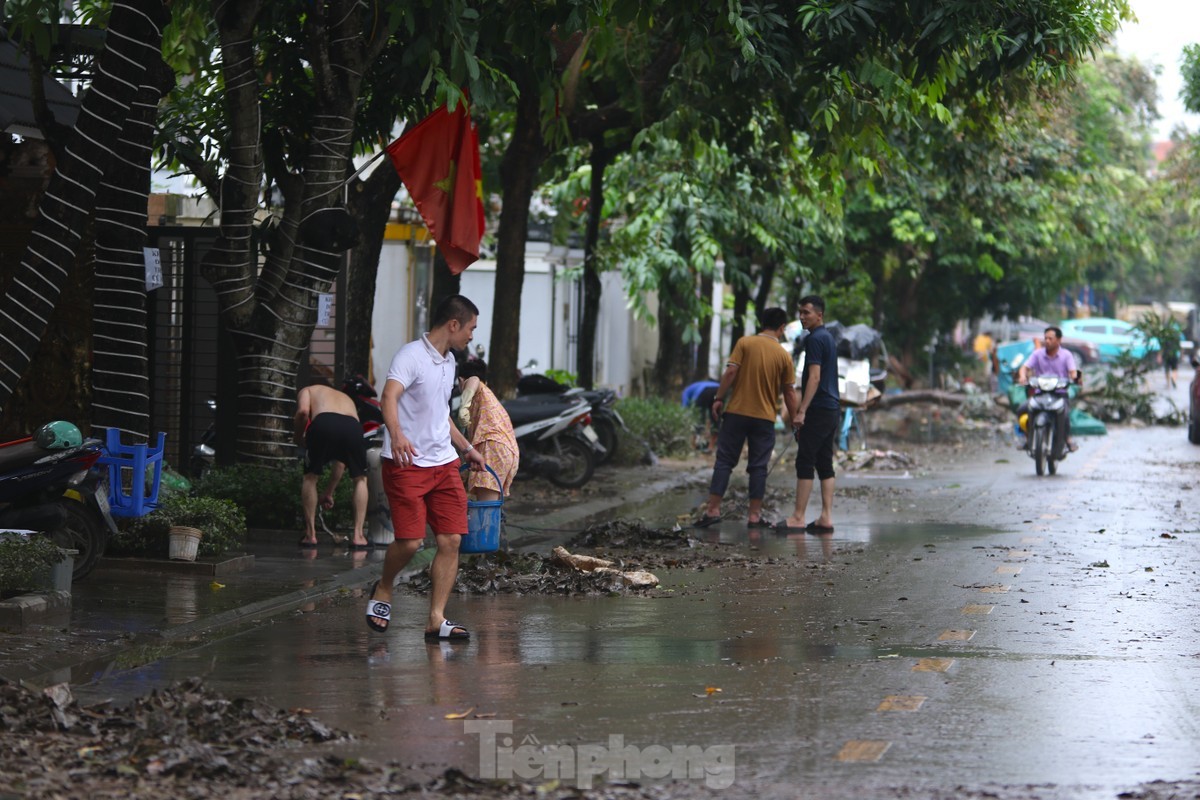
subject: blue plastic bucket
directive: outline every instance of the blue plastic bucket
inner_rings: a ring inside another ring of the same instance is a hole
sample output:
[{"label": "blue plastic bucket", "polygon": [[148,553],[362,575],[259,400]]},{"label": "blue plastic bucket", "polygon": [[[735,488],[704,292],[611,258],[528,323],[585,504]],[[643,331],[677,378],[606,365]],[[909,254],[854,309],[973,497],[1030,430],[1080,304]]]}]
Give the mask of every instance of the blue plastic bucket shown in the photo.
[{"label": "blue plastic bucket", "polygon": [[485,467],[496,481],[502,499],[489,501],[468,500],[467,506],[468,524],[468,534],[462,537],[460,544],[460,553],[472,554],[494,552],[498,550],[502,522],[503,484],[490,466]]}]

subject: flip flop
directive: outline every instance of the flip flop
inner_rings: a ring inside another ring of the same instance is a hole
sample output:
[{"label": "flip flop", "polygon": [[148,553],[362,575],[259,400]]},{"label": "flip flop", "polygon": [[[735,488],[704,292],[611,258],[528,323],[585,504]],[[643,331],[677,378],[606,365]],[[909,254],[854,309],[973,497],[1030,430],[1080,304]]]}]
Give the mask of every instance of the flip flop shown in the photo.
[{"label": "flip flop", "polygon": [[370,543],[360,544],[351,544],[353,543],[347,545],[348,549],[354,551],[366,551],[372,549],[372,545]]},{"label": "flip flop", "polygon": [[425,631],[425,637],[426,641],[461,641],[468,640],[470,636],[469,632],[464,626],[447,620],[443,620],[438,631]]},{"label": "flip flop", "polygon": [[[366,620],[368,627],[377,632],[385,633],[390,626],[391,603],[374,599],[375,592],[379,585],[377,580],[372,586],[369,592],[369,601],[366,612]],[[380,618],[389,624],[381,624],[372,618]]]},{"label": "flip flop", "polygon": [[786,519],[776,524],[773,528],[774,531],[785,534],[801,533],[805,532],[805,528],[797,526],[792,526],[787,524]]},{"label": "flip flop", "polygon": [[319,543],[313,542],[307,542],[301,539],[298,543],[298,547],[301,549],[316,549],[319,547]]},{"label": "flip flop", "polygon": [[747,521],[747,528],[771,528],[775,527],[775,524],[770,522],[764,518],[760,518],[759,520],[753,521]]},{"label": "flip flop", "polygon": [[693,522],[692,525],[693,528],[705,528],[713,525],[719,522],[723,519],[723,515],[710,516],[706,514],[699,519]]},{"label": "flip flop", "polygon": [[819,525],[815,521],[807,524],[804,530],[810,533],[817,534],[828,534],[834,532],[834,527]]}]

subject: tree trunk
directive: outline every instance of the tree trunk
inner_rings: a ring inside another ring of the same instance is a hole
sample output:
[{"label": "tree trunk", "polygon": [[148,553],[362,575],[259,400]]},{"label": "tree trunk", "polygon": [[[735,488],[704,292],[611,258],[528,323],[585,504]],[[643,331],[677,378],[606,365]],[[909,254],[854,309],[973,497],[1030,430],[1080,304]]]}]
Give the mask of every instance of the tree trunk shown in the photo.
[{"label": "tree trunk", "polygon": [[461,274],[452,274],[440,248],[434,252],[429,310],[431,318],[433,311],[444,299],[461,293]]},{"label": "tree trunk", "polygon": [[760,279],[755,298],[756,311],[760,314],[763,310],[767,308],[770,301],[770,296],[777,267],[777,263],[774,258],[767,256],[763,262],[760,274]]},{"label": "tree trunk", "polygon": [[148,70],[114,153],[116,157],[105,174],[97,200],[95,259],[92,422],[95,428],[120,430],[135,442],[147,442],[150,432],[150,412],[144,248],[146,241],[147,201],[150,188],[150,160],[159,100],[174,84],[174,73],[161,59]]},{"label": "tree trunk", "polygon": [[346,286],[345,308],[349,310],[345,326],[345,373],[369,377],[372,345],[371,335],[379,262],[387,224],[390,218],[391,204],[401,185],[400,177],[388,162],[377,166],[365,180],[355,182],[349,193],[349,212],[358,220],[361,238],[359,244],[352,250]]},{"label": "tree trunk", "polygon": [[[709,359],[711,347],[712,327],[709,320],[700,322],[700,339],[699,348],[692,372],[691,381],[698,381],[708,379],[711,367]],[[705,273],[701,278],[701,294],[710,304],[713,293],[714,279],[711,273]]]},{"label": "tree trunk", "polygon": [[579,383],[584,389],[592,390],[595,384],[595,360],[596,338],[602,289],[597,260],[599,229],[603,211],[604,172],[616,153],[593,144],[590,160],[591,168],[588,210],[585,237],[585,251],[582,280],[583,292],[582,312],[578,334],[576,371]]},{"label": "tree trunk", "polygon": [[963,404],[968,400],[967,395],[938,390],[918,390],[880,396],[872,406],[881,409],[893,408],[899,405],[917,403],[933,403],[958,406]]},{"label": "tree trunk", "polygon": [[78,258],[69,267],[69,273],[46,330],[33,354],[32,365],[17,384],[3,412],[2,434],[12,437],[27,435],[46,421],[60,419],[76,422],[86,435],[90,432],[86,423],[91,417],[92,323],[94,274],[91,263],[93,227],[88,225],[83,234]]},{"label": "tree trunk", "polygon": [[741,281],[734,283],[734,313],[731,334],[731,341],[735,342],[746,334],[745,321],[749,303],[749,288]]},{"label": "tree trunk", "polygon": [[803,295],[803,281],[798,279],[788,284],[784,308],[788,315],[790,320],[795,320],[798,316],[799,300]]},{"label": "tree trunk", "polygon": [[6,405],[16,383],[28,367],[80,250],[82,236],[95,208],[95,192],[112,158],[114,147],[144,76],[145,65],[160,58],[161,25],[164,9],[159,0],[117,0],[110,15],[106,49],[99,57],[95,80],[84,97],[74,134],[42,201],[26,254],[0,303],[0,314],[5,317],[4,336],[0,336],[0,408]]},{"label": "tree trunk", "polygon": [[275,177],[286,196],[285,215],[260,278],[253,225],[264,171],[258,116],[258,85],[252,41],[262,2],[250,0],[235,4],[214,0],[213,12],[220,36],[229,116],[220,234],[201,269],[216,291],[223,321],[236,350],[238,390],[237,460],[281,465],[293,460],[292,430],[295,384],[299,364],[310,343],[320,294],[328,292],[352,242],[339,242],[338,209],[354,139],[355,114],[362,76],[386,40],[364,41],[358,4],[353,0],[333,0],[316,6],[305,19],[305,34],[317,108],[310,125],[310,147],[296,172],[279,171]]},{"label": "tree trunk", "polygon": [[658,319],[659,337],[653,385],[657,396],[667,398],[679,395],[690,365],[683,339],[683,327],[668,309],[685,307],[679,290],[668,281],[659,287],[659,308]]},{"label": "tree trunk", "polygon": [[489,385],[499,397],[510,397],[515,394],[519,352],[519,325],[529,211],[538,171],[548,152],[541,130],[540,101],[534,80],[526,79],[521,87],[513,133],[501,163],[501,178],[503,189],[503,204],[499,222],[496,279],[491,325]]}]

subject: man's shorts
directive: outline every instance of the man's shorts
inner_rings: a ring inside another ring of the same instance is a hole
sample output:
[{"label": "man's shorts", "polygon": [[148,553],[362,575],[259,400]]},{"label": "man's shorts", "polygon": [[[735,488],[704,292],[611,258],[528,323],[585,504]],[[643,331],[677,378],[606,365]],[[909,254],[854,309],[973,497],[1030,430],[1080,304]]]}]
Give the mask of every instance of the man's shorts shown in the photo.
[{"label": "man's shorts", "polygon": [[367,449],[361,425],[355,418],[339,413],[327,412],[317,415],[310,423],[305,434],[305,459],[304,470],[306,474],[320,475],[331,460],[344,463],[350,476],[356,478],[367,474]]},{"label": "man's shorts", "polygon": [[381,462],[383,483],[389,502],[396,539],[425,539],[427,522],[435,534],[452,534],[465,535],[467,531],[467,497],[460,474],[458,460],[436,467],[396,466],[391,458],[382,458]]},{"label": "man's shorts", "polygon": [[806,415],[805,423],[799,430],[796,437],[797,441],[796,476],[798,480],[812,480],[814,473],[823,481],[835,477],[833,462],[834,444],[842,412],[838,409],[810,408]]}]

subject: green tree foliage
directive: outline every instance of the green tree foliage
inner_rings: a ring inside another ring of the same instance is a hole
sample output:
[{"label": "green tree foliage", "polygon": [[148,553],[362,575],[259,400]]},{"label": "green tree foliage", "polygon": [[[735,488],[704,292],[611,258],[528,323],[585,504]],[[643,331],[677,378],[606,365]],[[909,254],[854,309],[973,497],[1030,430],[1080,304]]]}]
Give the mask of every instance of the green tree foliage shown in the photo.
[{"label": "green tree foliage", "polygon": [[[660,327],[677,311],[680,331],[660,330],[669,343],[660,356],[697,341],[704,316],[695,292],[721,256],[734,291],[771,274],[774,253],[780,252],[780,278],[790,294],[812,273],[841,277],[836,287],[860,302],[866,248],[881,256],[871,268],[890,275],[917,277],[934,253],[941,268],[999,280],[1004,274],[995,253],[958,247],[943,255],[935,246],[948,235],[927,218],[928,196],[960,218],[954,226],[967,241],[981,241],[1015,261],[1021,249],[1050,242],[1065,219],[1039,225],[1035,215],[1049,203],[1045,196],[1022,201],[1010,180],[1011,201],[1025,205],[1034,242],[1010,241],[983,203],[971,213],[951,208],[967,182],[984,183],[983,175],[963,180],[941,174],[979,155],[963,146],[947,165],[935,154],[940,146],[956,147],[956,137],[974,138],[977,151],[985,150],[973,127],[996,129],[1012,101],[1063,80],[1129,12],[1122,0],[1080,6],[1072,2],[1023,3],[828,1],[777,7],[742,5],[737,29],[744,34],[738,59],[710,48],[711,70],[694,72],[704,80],[673,83],[666,96],[687,110],[688,132],[678,145],[667,141],[623,168],[632,191],[614,188],[613,261],[622,263],[632,304],[642,309],[647,291],[658,290]],[[774,196],[782,216],[751,192],[735,197],[736,175],[763,180],[752,166],[764,142],[798,142],[782,163],[773,155],[758,160],[766,173],[787,176],[795,190]],[[764,225],[729,237],[722,222],[732,215],[742,220],[747,195]],[[847,181],[857,194],[846,197],[846,214],[865,215],[840,237],[812,235],[839,226],[838,204]],[[683,378],[673,364],[659,364],[658,376],[668,383]],[[792,231],[787,223],[799,208],[809,212]],[[716,199],[710,188],[725,184],[727,198]],[[876,190],[870,179],[883,169],[887,173]]]},{"label": "green tree foliage", "polygon": [[1126,69],[1113,56],[1080,65],[1078,79],[1018,103],[1008,103],[1003,117],[991,116],[986,107],[968,104],[945,126],[895,132],[889,144],[897,158],[876,180],[854,180],[846,197],[845,256],[853,268],[841,281],[867,274],[874,289],[874,321],[909,366],[932,335],[948,331],[959,320],[989,312],[996,315],[1041,312],[1063,289],[1084,281],[1107,288],[1152,254],[1150,219],[1155,200],[1148,180],[1144,141],[1151,110],[1125,94],[1135,82],[1108,79]]},{"label": "green tree foliage", "polygon": [[[319,295],[328,291],[356,240],[353,218],[346,208],[352,155],[385,142],[398,113],[411,117],[430,111],[435,102],[463,100],[462,87],[470,83],[479,97],[489,98],[493,73],[474,54],[481,12],[462,1],[361,4],[352,0],[329,0],[323,3],[250,1],[238,3],[214,2],[207,17],[180,15],[191,27],[172,40],[182,44],[169,50],[191,73],[169,100],[159,143],[168,162],[193,174],[220,205],[220,235],[200,270],[216,291],[223,325],[232,335],[238,361],[238,459],[275,464],[291,457],[290,424],[295,376],[314,327]],[[368,191],[386,210],[392,196]],[[381,238],[386,214],[373,221],[376,236]],[[182,45],[200,36],[203,45]]]},{"label": "green tree foliage", "polygon": [[[771,285],[774,271],[798,281],[810,272],[798,256],[815,240],[808,223],[819,216],[812,199],[816,181],[805,149],[798,140],[786,146],[765,142],[745,155],[696,137],[680,142],[675,136],[680,127],[668,123],[647,133],[634,154],[615,163],[605,204],[615,223],[600,255],[603,263],[622,272],[631,307],[642,318],[654,319],[660,327],[658,390],[664,393],[687,378],[688,348],[700,344],[711,315],[710,293],[701,290],[705,277],[724,280],[738,291],[763,297],[756,289]],[[763,264],[773,265],[768,274],[763,274]]]},{"label": "green tree foliage", "polygon": [[[1160,167],[1163,203],[1163,229],[1158,241],[1161,258],[1160,291],[1165,298],[1193,301],[1200,296],[1200,272],[1194,268],[1200,257],[1200,145],[1200,137],[1181,130],[1173,133],[1171,154]],[[1185,47],[1181,70],[1183,81],[1181,95],[1189,112],[1200,113],[1200,43]]]}]

